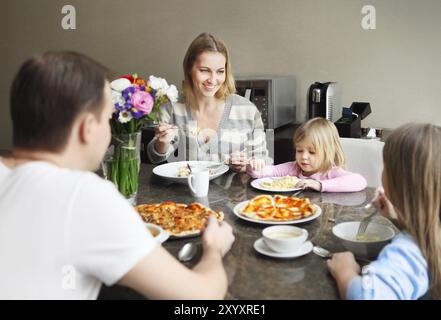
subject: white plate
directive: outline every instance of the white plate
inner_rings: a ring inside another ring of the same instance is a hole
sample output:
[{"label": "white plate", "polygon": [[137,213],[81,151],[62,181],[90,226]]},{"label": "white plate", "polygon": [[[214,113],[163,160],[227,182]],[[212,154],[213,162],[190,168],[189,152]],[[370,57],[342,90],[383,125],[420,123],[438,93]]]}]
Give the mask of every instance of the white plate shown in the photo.
[{"label": "white plate", "polygon": [[254,242],[254,249],[258,252],[264,255],[277,258],[293,258],[302,256],[307,254],[311,252],[313,248],[313,244],[309,241],[305,241],[300,248],[292,252],[282,252],[284,253],[276,252],[274,251],[269,248],[268,247],[263,240],[263,238],[260,238]]},{"label": "white plate", "polygon": [[[182,167],[185,167],[188,163],[190,167],[201,168],[199,167],[205,168],[211,165],[215,165],[219,164],[218,162],[206,161],[181,161],[177,162],[172,162],[157,166],[153,169],[153,173],[166,179],[176,182],[183,183],[187,183],[187,177],[177,177],[178,170]],[[213,173],[209,176],[210,180],[214,179],[220,176],[229,170],[228,166],[224,164],[220,164],[216,169],[211,169]]]},{"label": "white plate", "polygon": [[313,220],[317,218],[321,215],[322,211],[320,207],[317,205],[313,204],[313,206],[317,209],[315,214],[311,216],[301,219],[296,220],[280,221],[269,221],[254,219],[244,216],[240,213],[244,207],[248,204],[249,200],[248,200],[241,202],[234,207],[233,212],[236,216],[244,220],[257,223],[269,225],[274,225],[293,224],[297,224]]},{"label": "white plate", "polygon": [[184,239],[188,238],[199,237],[201,235],[201,231],[200,231],[197,233],[191,234],[179,236],[174,235],[170,234],[170,239]]},{"label": "white plate", "polygon": [[297,191],[303,189],[300,187],[301,188],[297,187],[288,189],[272,189],[266,188],[261,186],[261,183],[265,182],[269,182],[270,183],[274,181],[275,180],[283,178],[284,177],[264,177],[266,178],[262,178],[256,179],[251,182],[251,186],[255,188],[263,191],[276,192],[292,192]]}]

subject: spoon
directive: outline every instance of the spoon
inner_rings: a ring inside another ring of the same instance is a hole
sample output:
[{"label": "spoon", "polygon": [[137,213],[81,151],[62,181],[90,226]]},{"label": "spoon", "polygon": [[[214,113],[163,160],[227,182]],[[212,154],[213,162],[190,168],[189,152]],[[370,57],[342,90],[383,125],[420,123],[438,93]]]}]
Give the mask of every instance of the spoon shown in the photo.
[{"label": "spoon", "polygon": [[192,259],[193,259],[197,252],[197,246],[193,243],[186,243],[179,251],[178,255],[178,259],[183,262],[186,262],[191,260]]},{"label": "spoon", "polygon": [[313,248],[313,252],[319,256],[325,258],[332,258],[333,254],[328,250],[319,246],[314,246]]},{"label": "spoon", "polygon": [[[317,255],[323,258],[329,259],[332,258],[333,254],[333,253],[326,249],[322,247],[318,246],[314,246],[313,248],[313,252]],[[363,263],[370,263],[371,261],[367,259],[359,257],[355,257],[356,260]]]}]

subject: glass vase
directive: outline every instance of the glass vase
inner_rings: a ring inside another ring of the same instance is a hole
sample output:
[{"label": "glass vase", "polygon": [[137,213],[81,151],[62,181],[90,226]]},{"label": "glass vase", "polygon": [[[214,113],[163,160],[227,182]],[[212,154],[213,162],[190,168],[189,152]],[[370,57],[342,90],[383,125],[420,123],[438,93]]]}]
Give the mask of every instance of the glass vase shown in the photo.
[{"label": "glass vase", "polygon": [[102,164],[103,172],[105,179],[112,181],[120,192],[132,205],[136,205],[136,200],[139,180],[140,160],[141,132],[135,132],[137,133],[125,134],[113,134],[111,145]]}]

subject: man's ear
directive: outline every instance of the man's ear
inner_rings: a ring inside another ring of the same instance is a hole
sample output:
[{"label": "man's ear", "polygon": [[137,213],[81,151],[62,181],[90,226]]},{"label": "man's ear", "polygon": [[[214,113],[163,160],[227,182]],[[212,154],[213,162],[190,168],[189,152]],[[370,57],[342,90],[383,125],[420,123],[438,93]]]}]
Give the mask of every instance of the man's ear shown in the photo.
[{"label": "man's ear", "polygon": [[97,120],[95,116],[93,114],[89,113],[85,113],[79,120],[79,142],[82,144],[87,144],[91,142],[95,133],[95,129],[97,124]]}]

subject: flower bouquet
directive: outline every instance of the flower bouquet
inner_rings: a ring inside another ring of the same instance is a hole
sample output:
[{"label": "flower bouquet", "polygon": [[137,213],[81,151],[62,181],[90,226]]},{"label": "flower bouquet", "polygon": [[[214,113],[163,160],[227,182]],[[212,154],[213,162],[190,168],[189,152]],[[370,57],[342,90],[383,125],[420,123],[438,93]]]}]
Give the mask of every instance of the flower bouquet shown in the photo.
[{"label": "flower bouquet", "polygon": [[106,158],[103,162],[103,170],[105,178],[112,181],[121,193],[124,196],[133,204],[135,204],[138,185],[138,181],[140,161],[141,130],[150,122],[156,123],[159,119],[160,107],[169,102],[177,102],[178,92],[174,85],[169,85],[165,79],[152,76],[147,81],[135,74],[133,75],[123,76],[111,82],[110,86],[112,90],[112,99],[115,109],[111,120],[112,138],[112,142],[107,154]]}]

